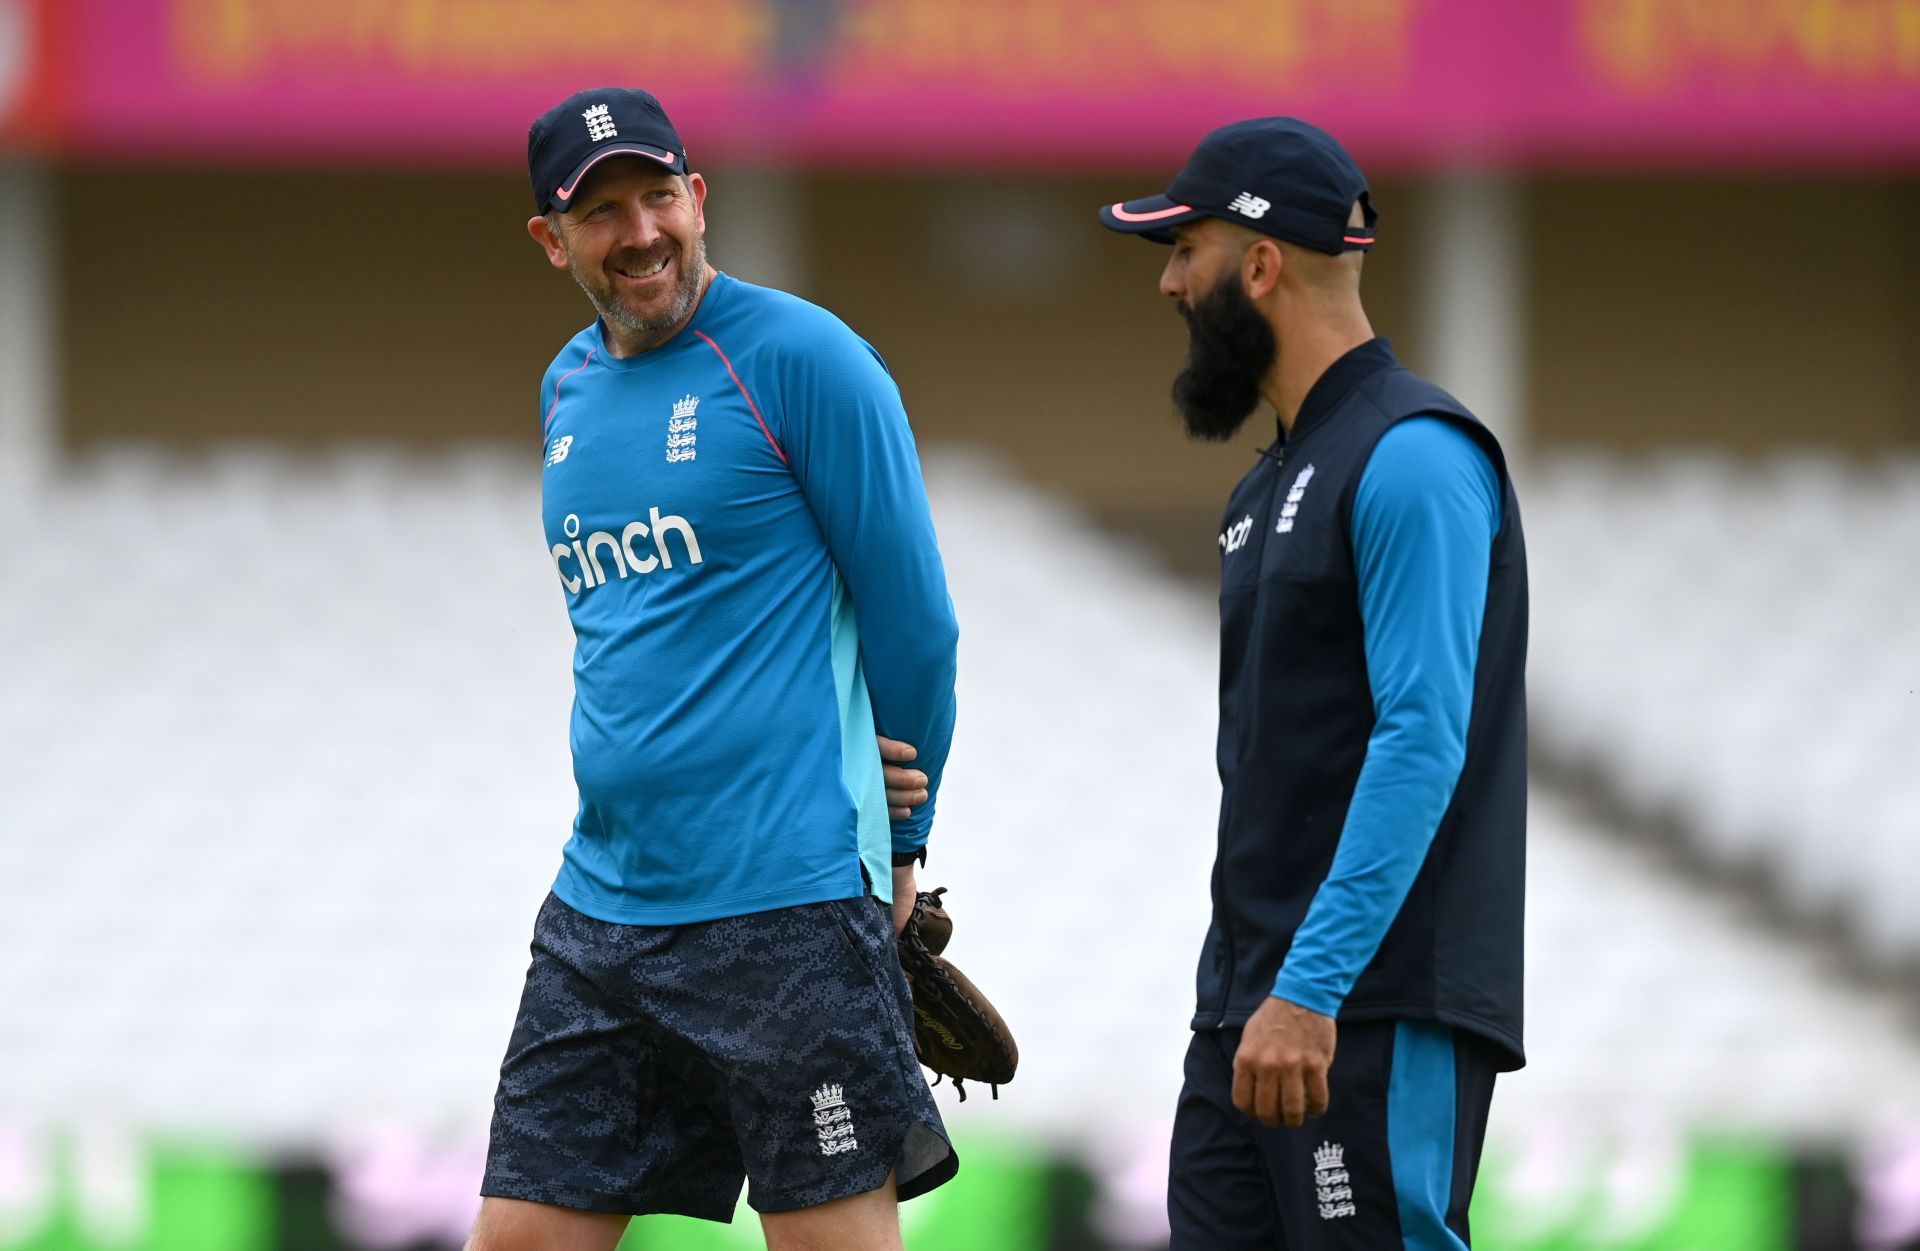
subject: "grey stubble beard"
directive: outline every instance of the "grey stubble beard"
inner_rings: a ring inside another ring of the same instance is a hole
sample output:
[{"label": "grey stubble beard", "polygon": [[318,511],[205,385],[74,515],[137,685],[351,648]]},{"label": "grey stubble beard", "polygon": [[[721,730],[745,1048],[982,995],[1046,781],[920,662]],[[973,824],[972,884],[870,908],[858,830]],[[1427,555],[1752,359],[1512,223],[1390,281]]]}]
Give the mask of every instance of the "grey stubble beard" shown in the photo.
[{"label": "grey stubble beard", "polygon": [[637,337],[650,338],[664,333],[679,325],[689,317],[700,300],[703,276],[706,268],[704,233],[693,235],[691,245],[679,259],[680,265],[672,300],[667,309],[653,317],[639,316],[620,306],[617,300],[602,295],[576,265],[570,265],[570,272],[602,319]]}]

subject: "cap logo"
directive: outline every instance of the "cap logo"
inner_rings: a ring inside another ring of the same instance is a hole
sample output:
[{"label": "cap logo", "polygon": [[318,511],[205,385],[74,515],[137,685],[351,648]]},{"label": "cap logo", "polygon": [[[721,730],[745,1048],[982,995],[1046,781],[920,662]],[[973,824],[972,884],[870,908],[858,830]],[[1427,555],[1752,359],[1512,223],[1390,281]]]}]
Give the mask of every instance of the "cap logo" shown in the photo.
[{"label": "cap logo", "polygon": [[618,137],[618,131],[610,116],[609,106],[603,103],[585,110],[582,115],[587,124],[590,140],[596,142]]},{"label": "cap logo", "polygon": [[1253,195],[1248,192],[1242,192],[1228,205],[1229,209],[1255,220],[1262,218],[1271,206],[1270,201]]}]

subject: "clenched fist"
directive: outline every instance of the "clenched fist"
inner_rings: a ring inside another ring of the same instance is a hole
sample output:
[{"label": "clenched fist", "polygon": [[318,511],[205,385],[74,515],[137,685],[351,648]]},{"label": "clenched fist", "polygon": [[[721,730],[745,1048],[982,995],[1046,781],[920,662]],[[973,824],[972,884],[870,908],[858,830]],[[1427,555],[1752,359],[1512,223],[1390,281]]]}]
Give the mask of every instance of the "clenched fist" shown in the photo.
[{"label": "clenched fist", "polygon": [[1329,1104],[1328,1073],[1334,1056],[1337,1030],[1334,1019],[1271,995],[1244,1025],[1241,1042],[1235,1056],[1232,1095],[1234,1105],[1270,1128],[1278,1126],[1299,1127],[1304,1119],[1324,1114]]}]

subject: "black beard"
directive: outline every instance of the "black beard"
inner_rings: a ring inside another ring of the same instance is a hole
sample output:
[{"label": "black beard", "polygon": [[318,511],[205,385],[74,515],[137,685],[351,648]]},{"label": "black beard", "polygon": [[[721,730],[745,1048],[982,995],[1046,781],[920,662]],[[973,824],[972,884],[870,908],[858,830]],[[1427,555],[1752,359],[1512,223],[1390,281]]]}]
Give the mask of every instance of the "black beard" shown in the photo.
[{"label": "black beard", "polygon": [[1277,355],[1277,340],[1269,323],[1248,297],[1238,274],[1219,281],[1214,289],[1192,302],[1175,305],[1188,324],[1190,337],[1187,364],[1172,382],[1173,400],[1191,438],[1211,442],[1226,442],[1236,434],[1261,401],[1261,384]]}]

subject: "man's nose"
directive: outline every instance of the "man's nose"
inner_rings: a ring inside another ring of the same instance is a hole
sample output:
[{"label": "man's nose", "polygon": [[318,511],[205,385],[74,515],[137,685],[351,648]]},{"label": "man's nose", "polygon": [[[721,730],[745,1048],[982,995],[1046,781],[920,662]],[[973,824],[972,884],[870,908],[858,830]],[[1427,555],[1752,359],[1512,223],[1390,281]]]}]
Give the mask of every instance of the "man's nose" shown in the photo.
[{"label": "man's nose", "polygon": [[638,202],[627,206],[624,219],[624,242],[644,249],[661,238],[661,232],[653,214]]},{"label": "man's nose", "polygon": [[1162,294],[1175,299],[1182,298],[1185,294],[1184,267],[1180,266],[1175,258],[1169,258],[1160,278],[1159,289]]}]

